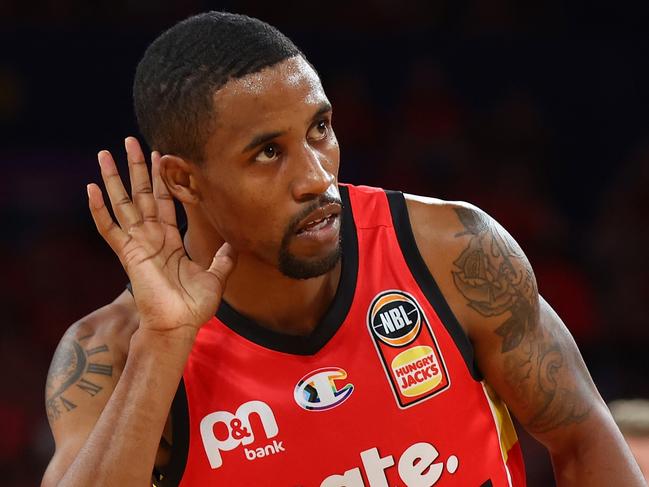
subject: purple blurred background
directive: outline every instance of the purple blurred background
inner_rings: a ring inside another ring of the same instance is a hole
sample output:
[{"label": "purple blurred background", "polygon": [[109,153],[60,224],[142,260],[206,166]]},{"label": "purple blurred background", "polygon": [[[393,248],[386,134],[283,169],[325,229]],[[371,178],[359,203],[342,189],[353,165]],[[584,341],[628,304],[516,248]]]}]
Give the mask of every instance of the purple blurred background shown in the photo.
[{"label": "purple blurred background", "polygon": [[[535,269],[541,291],[571,329],[604,399],[649,395],[646,350],[649,339],[647,322],[649,221],[649,86],[647,11],[633,3],[582,4],[574,1],[515,2],[503,0],[273,2],[255,1],[50,1],[35,3],[11,1],[0,3],[0,160],[3,179],[0,192],[2,294],[0,421],[0,478],[6,487],[36,486],[54,448],[42,405],[45,377],[53,351],[66,326],[119,294],[127,280],[117,260],[96,233],[86,206],[85,182],[99,180],[95,152],[105,147],[121,155],[123,136],[137,134],[131,103],[131,84],[135,67],[146,46],[164,29],[190,14],[216,8],[257,16],[276,25],[299,45],[318,69],[334,108],[334,124],[342,149],[341,180],[474,203],[496,217],[520,241]],[[522,434],[530,486],[552,485],[550,465],[542,448]]]}]

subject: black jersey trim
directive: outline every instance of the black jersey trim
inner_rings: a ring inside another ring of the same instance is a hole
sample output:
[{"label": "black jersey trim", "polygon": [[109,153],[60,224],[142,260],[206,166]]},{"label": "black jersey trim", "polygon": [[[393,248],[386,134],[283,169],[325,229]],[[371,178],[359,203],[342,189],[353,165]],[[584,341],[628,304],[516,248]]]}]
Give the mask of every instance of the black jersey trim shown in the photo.
[{"label": "black jersey trim", "polygon": [[483,380],[475,362],[473,346],[449,306],[434,278],[430,272],[417,246],[412,229],[404,196],[402,192],[394,191],[386,191],[395,230],[402,253],[411,272],[428,300],[434,308],[440,319],[454,341],[464,360],[472,377],[476,380]]},{"label": "black jersey trim", "polygon": [[182,378],[173,400],[171,408],[172,428],[172,435],[171,456],[168,464],[161,468],[156,470],[156,474],[155,487],[177,487],[183,477],[187,461],[189,449],[189,415],[185,386]]},{"label": "black jersey trim", "polygon": [[358,268],[358,244],[356,230],[350,201],[348,188],[344,186],[339,186],[342,201],[341,226],[342,252],[342,264],[339,284],[333,300],[328,310],[320,322],[311,334],[307,336],[297,336],[284,334],[273,331],[261,326],[251,319],[241,314],[223,299],[216,313],[217,318],[229,328],[247,340],[272,350],[298,355],[313,355],[325,346],[338,330],[344,321],[352,304],[356,287]]}]

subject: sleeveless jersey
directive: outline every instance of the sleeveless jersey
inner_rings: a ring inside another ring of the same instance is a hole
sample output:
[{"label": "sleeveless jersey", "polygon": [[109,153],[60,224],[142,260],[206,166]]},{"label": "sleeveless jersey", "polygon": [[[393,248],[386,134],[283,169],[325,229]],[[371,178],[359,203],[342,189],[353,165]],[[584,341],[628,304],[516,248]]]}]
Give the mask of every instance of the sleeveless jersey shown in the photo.
[{"label": "sleeveless jersey", "polygon": [[520,447],[506,407],[481,379],[474,364],[471,344],[453,315],[417,249],[402,193],[340,184],[343,209],[341,227],[343,255],[340,282],[332,304],[312,334],[307,337],[286,336],[258,326],[223,301],[215,317],[200,329],[172,408],[174,443],[171,466],[164,483],[178,483],[182,486],[392,487],[457,486],[525,486],[525,478]]}]

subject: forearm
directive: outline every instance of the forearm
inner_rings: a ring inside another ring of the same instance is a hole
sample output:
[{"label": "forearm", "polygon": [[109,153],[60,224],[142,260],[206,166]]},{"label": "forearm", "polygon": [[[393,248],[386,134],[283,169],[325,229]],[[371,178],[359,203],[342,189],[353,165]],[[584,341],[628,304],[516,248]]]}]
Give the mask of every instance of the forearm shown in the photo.
[{"label": "forearm", "polygon": [[595,427],[591,427],[589,438],[585,438],[575,442],[573,447],[554,452],[550,452],[555,473],[557,487],[574,487],[587,485],[591,487],[607,487],[613,485],[619,485],[627,487],[647,487],[641,473],[625,441],[616,426],[607,418]]},{"label": "forearm", "polygon": [[166,419],[193,342],[193,335],[172,337],[140,329],[133,335],[125,367],[117,385],[91,433],[58,485],[62,486],[114,486],[118,485],[139,486],[150,485],[152,469]]}]

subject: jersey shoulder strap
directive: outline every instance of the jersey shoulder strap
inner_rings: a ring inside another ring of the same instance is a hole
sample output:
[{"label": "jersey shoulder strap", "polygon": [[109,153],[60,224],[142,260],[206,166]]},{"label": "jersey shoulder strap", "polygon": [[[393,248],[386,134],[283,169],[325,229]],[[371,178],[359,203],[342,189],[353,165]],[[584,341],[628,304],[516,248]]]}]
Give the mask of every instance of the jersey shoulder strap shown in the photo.
[{"label": "jersey shoulder strap", "polygon": [[405,198],[402,192],[394,191],[385,191],[389,206],[393,225],[401,251],[409,269],[427,299],[434,308],[444,326],[448,331],[460,352],[473,378],[478,381],[484,379],[475,362],[473,346],[454,314],[424,260],[419,250],[414,236]]}]

